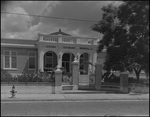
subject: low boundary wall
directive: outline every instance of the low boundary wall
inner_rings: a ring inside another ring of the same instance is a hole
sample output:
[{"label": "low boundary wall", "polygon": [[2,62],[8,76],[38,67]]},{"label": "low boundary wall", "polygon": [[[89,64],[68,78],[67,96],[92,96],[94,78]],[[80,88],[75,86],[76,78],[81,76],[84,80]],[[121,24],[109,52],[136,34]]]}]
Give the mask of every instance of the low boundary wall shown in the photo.
[{"label": "low boundary wall", "polygon": [[49,94],[47,93],[51,94],[55,93],[55,88],[54,83],[26,83],[28,84],[22,83],[1,83],[1,94],[6,94],[10,93],[10,92],[12,89],[13,84],[15,86],[15,90],[16,90],[18,94]]}]

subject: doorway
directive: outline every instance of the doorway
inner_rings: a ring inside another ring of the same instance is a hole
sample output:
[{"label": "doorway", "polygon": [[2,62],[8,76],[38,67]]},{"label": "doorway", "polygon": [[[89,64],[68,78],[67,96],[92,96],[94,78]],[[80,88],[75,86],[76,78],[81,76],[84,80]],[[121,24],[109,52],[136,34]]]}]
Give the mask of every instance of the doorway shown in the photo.
[{"label": "doorway", "polygon": [[72,63],[74,59],[74,55],[71,53],[64,53],[62,57],[62,67],[65,68],[65,72],[68,73],[72,73],[72,69],[71,64]]}]

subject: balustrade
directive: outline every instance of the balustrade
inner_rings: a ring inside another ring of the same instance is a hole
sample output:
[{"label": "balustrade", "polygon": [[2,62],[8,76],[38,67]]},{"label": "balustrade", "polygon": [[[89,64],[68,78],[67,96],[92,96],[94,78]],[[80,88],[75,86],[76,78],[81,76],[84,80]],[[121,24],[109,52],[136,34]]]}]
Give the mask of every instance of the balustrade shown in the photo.
[{"label": "balustrade", "polygon": [[63,43],[78,44],[93,45],[97,45],[97,39],[96,38],[92,38],[80,37],[64,36],[59,36],[55,35],[57,36],[52,35],[54,36],[50,35],[41,35],[40,33],[39,38],[39,40],[37,41],[44,42],[48,42]]},{"label": "balustrade", "polygon": [[74,43],[74,39],[76,38],[64,37],[62,38],[62,42],[69,43]]},{"label": "balustrade", "polygon": [[43,41],[54,42],[58,42],[58,37],[54,37],[44,36],[43,39]]}]

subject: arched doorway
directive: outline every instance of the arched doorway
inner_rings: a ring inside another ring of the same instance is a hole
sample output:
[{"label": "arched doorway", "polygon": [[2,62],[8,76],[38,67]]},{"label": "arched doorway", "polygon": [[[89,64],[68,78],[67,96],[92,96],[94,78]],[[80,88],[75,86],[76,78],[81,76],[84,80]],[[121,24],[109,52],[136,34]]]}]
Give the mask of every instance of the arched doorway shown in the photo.
[{"label": "arched doorway", "polygon": [[88,73],[89,65],[88,61],[89,63],[89,56],[91,56],[87,53],[84,53],[80,55],[80,62],[79,60],[80,64],[80,68],[79,66],[80,70],[80,74],[86,74],[87,76]]},{"label": "arched doorway", "polygon": [[54,69],[55,67],[56,69],[57,63],[57,57],[56,53],[52,51],[49,51],[45,53],[44,56],[44,71],[50,71]]},{"label": "arched doorway", "polygon": [[88,53],[84,53],[80,55],[79,66],[80,73],[79,78],[79,85],[89,85],[90,80],[89,77],[89,59],[90,55]]},{"label": "arched doorway", "polygon": [[72,73],[72,69],[71,64],[74,60],[74,56],[75,58],[74,54],[70,53],[64,53],[62,57],[62,67],[65,68],[66,71],[64,72],[68,73]]}]

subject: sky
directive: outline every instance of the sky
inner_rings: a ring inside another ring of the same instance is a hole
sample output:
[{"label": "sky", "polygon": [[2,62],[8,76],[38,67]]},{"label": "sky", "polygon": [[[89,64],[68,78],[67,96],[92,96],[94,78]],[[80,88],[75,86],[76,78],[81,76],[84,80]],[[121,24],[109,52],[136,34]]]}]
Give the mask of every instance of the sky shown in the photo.
[{"label": "sky", "polygon": [[[118,5],[120,3],[117,1],[9,1],[7,2],[3,2],[1,7],[1,11],[14,13],[18,13],[27,14],[27,16],[11,14],[2,14],[1,12],[1,38],[7,38],[28,39],[37,39],[38,34],[48,34],[56,32],[61,28],[61,32],[62,31],[69,34],[73,36],[88,37],[95,37],[101,40],[102,36],[103,35],[99,33],[91,30],[91,26],[95,24],[102,19],[102,15],[103,13],[101,9],[102,7],[107,5],[111,3],[114,5]],[[95,22],[86,22],[76,21],[61,19],[54,19],[41,17],[37,17],[29,16],[29,14],[36,15],[48,16],[53,17],[62,17],[76,19],[86,20],[97,21]]]}]

